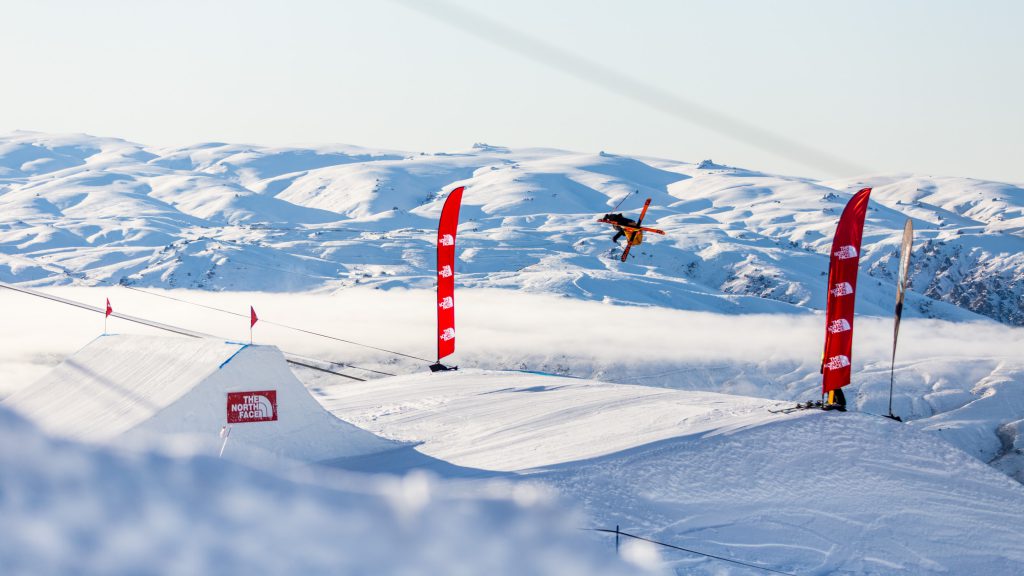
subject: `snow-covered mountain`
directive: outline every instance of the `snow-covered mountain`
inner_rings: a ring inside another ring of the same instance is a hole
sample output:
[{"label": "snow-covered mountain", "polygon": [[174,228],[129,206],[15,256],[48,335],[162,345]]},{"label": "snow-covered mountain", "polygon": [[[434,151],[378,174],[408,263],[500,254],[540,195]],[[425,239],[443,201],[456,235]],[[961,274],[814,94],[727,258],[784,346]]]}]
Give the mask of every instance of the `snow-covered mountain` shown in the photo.
[{"label": "snow-covered mountain", "polygon": [[[837,219],[852,190],[873,185],[861,269],[875,280],[862,279],[857,303],[861,314],[890,314],[899,237],[905,218],[913,218],[916,231],[909,304],[916,315],[957,320],[985,316],[1012,325],[1024,325],[1024,189],[1013,184],[948,177],[887,175],[823,182],[718,165],[546,149],[510,149],[479,144],[468,150],[449,153],[414,153],[341,146],[282,148],[210,143],[175,149],[155,149],[113,138],[17,132],[0,138],[0,281],[41,285],[127,285],[276,291],[330,290],[359,284],[383,288],[433,286],[434,232],[443,194],[457,185],[466,185],[459,238],[460,286],[524,289],[586,299],[721,312],[789,312],[822,308],[827,249]],[[653,199],[646,223],[667,231],[634,250],[628,263],[619,263],[609,229],[593,220],[621,202],[620,211],[636,213],[647,196]]]},{"label": "snow-covered mountain", "polygon": [[[1017,573],[1024,556],[1019,540],[1024,502],[1024,365],[1020,357],[1024,318],[1024,189],[1016,185],[956,178],[886,175],[825,182],[756,172],[712,163],[481,145],[454,153],[413,153],[342,146],[275,148],[215,143],[161,150],[111,138],[19,132],[0,138],[0,279],[82,302],[115,301],[112,332],[148,331],[124,319],[133,315],[221,337],[216,347],[251,337],[247,305],[261,310],[255,340],[375,380],[362,382],[310,369],[291,369],[323,408],[394,448],[330,461],[332,467],[260,468],[212,458],[55,438],[9,411],[53,365],[66,362],[44,382],[61,394],[103,322],[102,315],[7,290],[0,291],[0,313],[15,330],[0,331],[0,561],[11,573],[136,573],[145,571],[288,573],[611,573],[648,568],[693,573],[755,573],[755,569],[650,547],[633,550],[640,566],[626,566],[611,556],[611,537],[578,529],[620,525],[647,536],[765,567],[800,573]],[[858,298],[858,320],[849,413],[768,411],[818,396],[822,293],[830,236],[851,191],[875,186],[867,221]],[[459,239],[460,372],[427,373],[434,339],[434,281],[435,226],[445,191],[466,184]],[[905,425],[881,417],[889,403],[893,286],[899,239],[907,216],[917,228],[908,311],[894,368],[893,408]],[[616,207],[633,214],[652,197],[647,223],[662,229],[621,264],[609,230],[594,219]],[[50,409],[23,411],[41,425],[70,413],[69,427],[117,424],[117,410]],[[217,422],[202,425],[204,444],[218,444]],[[156,413],[154,398],[132,393],[129,402]],[[99,391],[117,384],[93,371],[87,381]],[[194,411],[222,408],[223,395]],[[168,432],[167,447],[185,445]]]}]

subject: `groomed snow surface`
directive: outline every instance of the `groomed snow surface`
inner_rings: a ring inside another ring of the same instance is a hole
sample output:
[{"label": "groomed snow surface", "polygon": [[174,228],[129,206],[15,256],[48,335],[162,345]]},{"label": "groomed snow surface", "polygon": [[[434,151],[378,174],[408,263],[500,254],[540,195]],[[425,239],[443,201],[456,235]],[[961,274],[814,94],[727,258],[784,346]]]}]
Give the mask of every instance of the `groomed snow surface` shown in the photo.
[{"label": "groomed snow surface", "polygon": [[[481,145],[451,153],[400,152],[343,146],[282,149],[214,142],[164,151],[113,138],[20,132],[0,137],[0,281],[36,287],[96,305],[111,297],[115,310],[217,336],[211,339],[156,338],[154,331],[113,318],[104,337],[98,315],[0,289],[0,449],[0,574],[593,574],[634,573],[761,574],[760,570],[646,545],[626,545],[617,558],[609,536],[579,528],[613,528],[793,574],[1019,574],[1024,563],[1024,359],[1024,259],[1024,189],[1018,184],[896,173],[825,182],[702,162]],[[837,217],[851,191],[874,185],[862,252],[849,413],[771,414],[768,409],[818,397],[825,257]],[[445,191],[467,185],[458,236],[458,373],[429,374],[424,362],[285,329],[290,325],[428,359],[433,353],[434,226]],[[877,416],[888,409],[891,315],[899,237],[906,217],[916,228],[910,287],[895,368],[894,409],[905,425]],[[634,214],[646,196],[653,199],[647,222],[669,232],[636,248],[625,264],[596,217],[615,207]],[[219,459],[226,393],[277,390],[279,420],[235,425]],[[285,365],[281,352],[323,359],[365,383]],[[250,303],[261,313],[254,346],[246,346]]]},{"label": "groomed snow surface", "polygon": [[[615,528],[699,551],[796,574],[863,573],[1015,573],[1024,558],[1024,486],[943,439],[970,446],[971,437],[991,435],[997,411],[982,412],[992,396],[1008,401],[1020,367],[1000,357],[1000,345],[1015,346],[1018,329],[975,326],[976,345],[990,350],[971,361],[982,394],[958,408],[950,397],[947,412],[901,424],[871,414],[806,412],[787,415],[772,414],[788,388],[774,384],[814,376],[783,354],[821,324],[787,316],[788,332],[774,327],[772,317],[725,316],[736,326],[778,330],[781,336],[765,348],[749,347],[713,359],[733,371],[753,371],[743,381],[705,381],[703,387],[755,390],[760,397],[699,390],[683,364],[665,364],[671,350],[653,345],[653,367],[640,362],[642,343],[607,346],[623,357],[600,364],[602,332],[568,338],[537,366],[558,360],[566,372],[614,368],[623,383],[631,376],[661,383],[657,388],[522,371],[472,369],[433,374],[411,364],[370,363],[373,367],[413,373],[358,382],[297,368],[301,387],[273,346],[126,333],[87,340],[34,385],[18,387],[3,401],[5,435],[1,532],[9,547],[0,549],[12,573],[62,573],[77,562],[85,573],[145,573],[143,562],[160,561],[159,573],[233,573],[238,565],[253,573],[605,573],[677,570],[683,573],[752,574],[763,571],[652,546],[628,547],[617,564],[610,537],[579,528]],[[271,423],[236,424],[223,460],[216,459],[225,392],[241,388],[292,390],[278,397],[282,416],[296,404],[312,428],[281,440],[245,430]],[[643,325],[646,314],[657,313],[665,333],[691,331],[714,318],[537,297],[504,295],[504,304],[551,316],[558,305],[566,330],[576,318],[599,316],[616,325]],[[175,297],[262,301],[269,322],[277,305],[303,317],[290,320],[319,330],[312,317],[337,327],[363,326],[361,317],[328,297],[179,293]],[[901,380],[967,378],[968,371],[930,358],[957,325],[910,322],[905,336],[925,343],[905,346]],[[524,313],[490,317],[496,333],[478,337],[474,363],[503,362],[498,352],[549,330],[541,325],[505,340],[501,328]],[[420,294],[368,291],[346,303],[398,326],[405,298],[420,300]],[[233,316],[215,322],[209,309],[192,310],[179,303],[156,315],[214,334],[240,323]],[[5,292],[11,319],[45,314],[55,304]],[[311,343],[258,324],[257,336],[323,356]],[[699,345],[718,346],[708,331],[674,339],[692,355],[709,360]],[[7,352],[46,350],[30,332],[6,343]],[[16,406],[52,435],[89,441],[88,446],[46,436],[7,411]],[[260,457],[259,442],[275,453],[322,462],[313,466]],[[160,300],[138,293],[139,301],[116,299],[122,311]],[[865,403],[874,406],[881,388],[865,385]],[[98,291],[77,289],[60,293],[96,300]],[[379,296],[395,303],[388,313],[370,304]],[[871,369],[859,360],[857,379],[872,381]],[[467,303],[496,296],[465,291]],[[61,322],[82,329],[72,309]],[[353,332],[372,340],[377,334],[370,328]],[[1001,369],[1011,380],[995,382]]]},{"label": "groomed snow surface", "polygon": [[[324,402],[336,414],[370,430],[402,440],[421,442],[420,453],[476,471],[513,471],[554,486],[564,496],[582,505],[593,521],[604,527],[620,525],[661,541],[799,574],[863,573],[955,573],[1015,574],[1024,561],[1024,487],[943,441],[891,420],[863,414],[810,411],[778,416],[766,410],[781,403],[715,393],[678,391],[521,373],[467,371],[462,373],[417,375],[359,384],[340,384],[324,392]],[[662,552],[673,567],[688,573],[758,573],[680,554]]]},{"label": "groomed snow surface", "polygon": [[122,440],[150,441],[173,436],[180,442],[187,438],[198,447],[215,448],[220,446],[219,430],[226,425],[227,394],[243,392],[274,391],[277,405],[275,420],[254,425],[233,427],[229,436],[232,452],[245,448],[248,458],[254,450],[301,461],[319,461],[381,451],[394,446],[325,413],[289,370],[282,353],[273,347],[205,339],[135,335],[102,335],[60,364],[41,379],[5,400],[6,405],[37,422],[44,430],[67,438],[99,442]]},{"label": "groomed snow surface", "polygon": [[569,514],[540,489],[497,481],[462,487],[416,473],[402,477],[361,477],[313,471],[288,475],[279,470],[263,470],[208,456],[176,456],[153,452],[123,452],[50,438],[6,408],[0,405],[0,574],[23,576],[79,574],[113,575],[350,574],[505,574],[565,574],[582,576],[636,573],[640,569],[616,558],[613,551],[577,530],[581,517]]}]

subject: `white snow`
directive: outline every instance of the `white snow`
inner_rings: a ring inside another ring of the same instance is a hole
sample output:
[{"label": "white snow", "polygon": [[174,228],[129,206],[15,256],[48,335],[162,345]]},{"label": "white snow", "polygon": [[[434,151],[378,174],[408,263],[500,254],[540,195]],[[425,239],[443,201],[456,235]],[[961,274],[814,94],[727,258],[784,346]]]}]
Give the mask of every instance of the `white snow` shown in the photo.
[{"label": "white snow", "polygon": [[[777,400],[802,401],[820,398],[819,360],[823,320],[820,315],[727,315],[646,307],[624,307],[551,296],[459,288],[457,296],[460,341],[452,362],[465,367],[535,370],[607,381],[686,390],[729,393]],[[248,338],[248,305],[252,303],[265,321],[256,325],[255,341],[277,345],[285,351],[358,366],[343,371],[362,378],[381,378],[361,367],[396,374],[422,371],[425,363],[287,330],[269,322],[277,322],[426,358],[432,357],[434,333],[433,292],[409,290],[346,290],[335,295],[189,292],[175,291],[150,294],[122,288],[106,289],[65,288],[48,290],[58,295],[100,305],[110,296],[116,311],[185,327],[237,341]],[[894,413],[1022,480],[1024,442],[1016,433],[1023,413],[1017,409],[1024,397],[1024,331],[992,323],[960,323],[910,318],[903,321],[895,365]],[[32,328],[0,334],[0,397],[25,387],[94,337],[102,327],[102,316],[8,291],[0,291],[0,314],[12,325]],[[878,414],[887,412],[892,329],[888,318],[860,317],[854,339],[853,384],[846,390],[855,409]],[[299,378],[312,388],[333,383],[333,377],[300,369]],[[111,318],[111,331],[146,332],[152,330]],[[167,296],[238,313],[231,315],[171,300]]]},{"label": "white snow", "polygon": [[[433,284],[432,236],[444,191],[466,184],[459,241],[460,281],[464,286],[521,289],[585,299],[734,313],[790,313],[823,307],[821,284],[832,229],[850,193],[867,184],[878,186],[867,219],[862,267],[867,277],[860,283],[859,308],[862,313],[888,314],[892,307],[896,251],[905,218],[913,218],[917,234],[907,309],[922,316],[958,320],[984,316],[1024,326],[1024,188],[1008,183],[914,175],[885,175],[830,182],[767,174],[715,164],[544,149],[510,149],[493,146],[436,154],[367,150],[346,146],[279,148],[213,143],[163,151],[116,139],[17,132],[0,138],[0,281],[91,286],[125,282],[151,287],[289,291],[335,289],[360,285],[425,288]],[[609,228],[594,221],[621,201],[620,210],[635,214],[647,196],[653,199],[647,222],[668,232],[638,247],[628,263],[619,263]]]},{"label": "white snow", "polygon": [[[674,544],[795,573],[874,573],[893,570],[917,573],[958,573],[1015,574],[1024,560],[1024,545],[1018,536],[1024,527],[1024,487],[939,439],[881,417],[811,411],[778,416],[765,410],[774,402],[712,393],[663,390],[533,374],[464,371],[337,385],[323,392],[325,404],[341,417],[391,438],[419,442],[418,452],[467,468],[518,472],[556,486],[561,494],[580,503],[601,527],[615,526]],[[680,569],[711,573],[724,567],[718,562],[675,554],[667,556]]]},{"label": "white snow", "polygon": [[471,486],[451,484],[421,473],[403,477],[365,476],[261,470],[205,456],[175,457],[156,452],[126,453],[49,438],[0,405],[0,572],[14,576],[53,574],[205,574],[390,574],[601,575],[646,573],[640,567],[617,560],[611,546],[578,531],[582,518],[569,512],[542,488],[492,481]]},{"label": "white snow", "polygon": [[[17,132],[0,138],[0,281],[38,287],[99,306],[109,296],[116,310],[220,337],[209,342],[143,336],[154,331],[111,318],[113,335],[97,338],[101,317],[1,289],[0,381],[0,564],[8,573],[144,573],[155,563],[177,573],[320,573],[613,573],[625,567],[609,557],[609,538],[577,531],[583,526],[614,527],[717,555],[795,573],[1017,573],[1024,560],[1019,534],[1024,530],[1024,359],[1024,274],[1024,189],[1019,184],[914,174],[873,175],[830,182],[774,175],[713,163],[495,146],[428,154],[336,145],[286,149],[214,142],[165,151],[113,138]],[[769,414],[767,408],[817,398],[827,248],[838,216],[851,191],[874,186],[864,239],[849,413]],[[420,361],[287,330],[282,323],[430,360],[433,348],[433,252],[436,219],[445,191],[467,185],[458,238],[458,373],[428,374]],[[227,390],[274,387],[299,412],[272,434],[235,425],[226,455],[244,457],[255,443],[297,460],[326,461],[330,468],[242,458],[251,465],[161,453],[198,434],[200,454],[216,453]],[[876,416],[887,411],[896,250],[906,217],[916,226],[911,282],[896,362],[893,406],[905,425]],[[593,220],[623,200],[620,210],[634,214],[647,196],[653,199],[647,223],[665,229],[620,263],[608,229]],[[622,550],[635,565],[712,574],[757,572],[644,544]],[[322,359],[369,381],[357,383],[302,369],[289,370],[274,347]],[[225,342],[248,339],[248,305],[260,312],[254,348]],[[7,411],[8,404],[27,414],[48,434],[90,442],[51,439]],[[339,476],[338,468],[402,475]],[[563,497],[557,504],[540,495],[552,487]],[[429,481],[417,468],[450,478]]]},{"label": "white snow", "polygon": [[365,428],[394,439],[420,443],[417,451],[459,466],[494,471],[516,471],[597,457],[683,435],[705,433],[764,421],[765,408],[776,403],[760,399],[605,383],[572,378],[545,377],[526,373],[483,372],[463,370],[453,374],[419,374],[336,386],[319,398],[322,404],[339,416]]},{"label": "white snow", "polygon": [[[256,346],[205,339],[133,335],[103,335],[72,355],[38,381],[5,399],[3,404],[23,414],[51,434],[93,442],[173,437],[187,437],[193,449],[216,454],[222,442],[218,434],[222,427],[231,425],[228,456],[243,448],[247,459],[256,451],[303,461],[320,461],[394,449],[393,445],[327,414],[289,370],[282,354],[273,346]],[[227,422],[228,392],[275,391],[277,404],[276,421],[232,423]]]}]

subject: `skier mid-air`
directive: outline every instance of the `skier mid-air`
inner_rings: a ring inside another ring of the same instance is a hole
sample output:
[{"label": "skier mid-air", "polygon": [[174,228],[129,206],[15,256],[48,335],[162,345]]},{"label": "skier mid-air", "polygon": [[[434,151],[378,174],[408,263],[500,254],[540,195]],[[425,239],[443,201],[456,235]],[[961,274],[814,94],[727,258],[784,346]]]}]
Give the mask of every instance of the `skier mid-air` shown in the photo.
[{"label": "skier mid-air", "polygon": [[638,220],[633,220],[625,217],[620,213],[613,213],[605,214],[598,222],[609,224],[616,228],[616,233],[613,238],[613,242],[618,243],[619,238],[626,236],[627,242],[620,260],[625,262],[632,246],[642,244],[644,231],[664,235],[664,231],[657,229],[642,226],[643,219],[651,202],[649,197],[642,208],[640,216]]},{"label": "skier mid-air", "polygon": [[601,220],[605,222],[610,223],[617,232],[611,240],[617,244],[621,237],[626,236],[626,230],[622,227],[626,226],[636,228],[638,225],[636,221],[625,217],[620,213],[612,213],[608,214],[605,214]]}]

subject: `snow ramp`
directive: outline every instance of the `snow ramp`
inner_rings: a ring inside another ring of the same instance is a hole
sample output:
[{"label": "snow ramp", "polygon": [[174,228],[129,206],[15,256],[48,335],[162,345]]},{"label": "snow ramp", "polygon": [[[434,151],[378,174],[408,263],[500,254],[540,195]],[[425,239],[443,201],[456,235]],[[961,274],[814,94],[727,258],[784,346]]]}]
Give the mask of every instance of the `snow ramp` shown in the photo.
[{"label": "snow ramp", "polygon": [[[465,467],[516,474],[554,487],[565,498],[580,505],[595,527],[621,529],[663,542],[795,574],[956,574],[1019,575],[1024,562],[1024,486],[938,437],[877,415],[810,410],[776,415],[767,409],[793,403],[713,393],[617,384],[539,374],[462,370],[455,373],[419,374],[326,389],[325,406],[339,416],[387,437],[417,443],[415,449],[433,458]],[[684,574],[764,574],[674,550],[660,549],[666,568]]]},{"label": "snow ramp", "polygon": [[323,388],[319,401],[337,416],[386,437],[417,444],[416,450],[426,455],[459,466],[492,472],[519,472],[595,458],[682,436],[723,434],[797,415],[775,415],[766,410],[781,403],[769,400],[708,392],[689,392],[671,389],[609,383],[532,373],[464,369],[457,372],[422,373]]},{"label": "snow ramp", "polygon": [[317,461],[368,454],[399,446],[344,421],[327,412],[289,370],[282,354],[275,346],[249,345],[218,340],[132,335],[102,335],[71,356],[38,381],[7,398],[3,403],[24,415],[52,434],[89,442],[99,442],[150,437],[189,436],[207,451],[221,447],[221,427],[231,426],[225,454],[242,449],[261,451],[300,461]]}]

